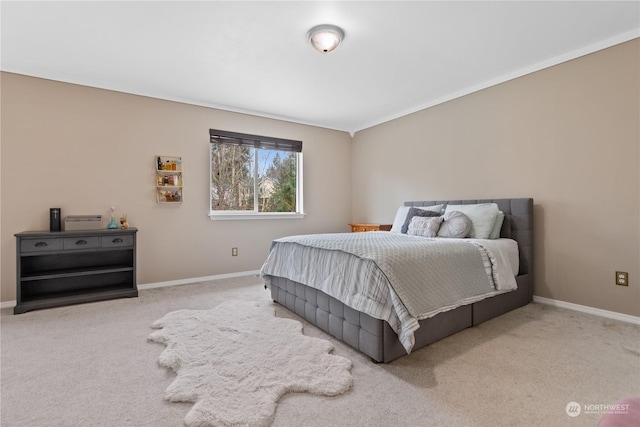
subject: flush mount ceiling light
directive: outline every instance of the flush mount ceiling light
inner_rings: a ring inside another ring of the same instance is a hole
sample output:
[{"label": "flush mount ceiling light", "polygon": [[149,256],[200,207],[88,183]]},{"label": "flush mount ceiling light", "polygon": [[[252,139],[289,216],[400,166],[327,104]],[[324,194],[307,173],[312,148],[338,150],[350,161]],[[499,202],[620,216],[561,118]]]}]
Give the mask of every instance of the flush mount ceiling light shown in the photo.
[{"label": "flush mount ceiling light", "polygon": [[321,53],[328,53],[336,49],[343,39],[344,37],[344,31],[340,28],[336,26],[327,24],[318,25],[310,29],[307,35],[312,46]]}]

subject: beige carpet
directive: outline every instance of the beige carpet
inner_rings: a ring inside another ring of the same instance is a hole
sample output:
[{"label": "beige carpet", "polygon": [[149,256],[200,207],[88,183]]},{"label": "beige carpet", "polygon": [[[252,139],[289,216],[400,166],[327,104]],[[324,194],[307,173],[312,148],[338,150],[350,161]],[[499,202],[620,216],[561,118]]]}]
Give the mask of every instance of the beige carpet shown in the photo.
[{"label": "beige carpet", "polygon": [[[538,304],[530,305],[443,340],[387,365],[370,363],[369,359],[304,322],[306,335],[330,339],[336,346],[335,353],[352,359],[354,384],[351,390],[337,398],[302,394],[288,394],[279,401],[273,426],[595,426],[600,418],[598,413],[582,413],[575,418],[566,415],[567,404],[574,401],[582,405],[606,405],[626,396],[640,395],[640,327],[620,322]],[[140,297],[36,311],[14,316],[10,309],[2,309],[0,349],[0,423],[3,427],[24,426],[180,426],[192,405],[164,401],[164,391],[176,376],[157,364],[163,345],[147,341],[151,323],[172,311],[180,309],[208,309],[230,299],[271,301],[257,277],[248,277],[142,291]],[[277,315],[284,317],[296,317],[281,307],[277,307]]]}]

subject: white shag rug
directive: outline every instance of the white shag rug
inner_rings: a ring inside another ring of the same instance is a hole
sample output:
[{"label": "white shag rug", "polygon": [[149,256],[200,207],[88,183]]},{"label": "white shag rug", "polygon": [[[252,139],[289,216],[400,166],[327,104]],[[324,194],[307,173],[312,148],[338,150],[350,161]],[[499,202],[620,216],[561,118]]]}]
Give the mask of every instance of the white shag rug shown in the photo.
[{"label": "white shag rug", "polygon": [[354,383],[350,371],[352,364],[349,359],[330,354],[334,346],[328,341],[303,335],[301,322],[295,320],[275,317],[273,304],[244,301],[228,301],[208,310],[180,310],[169,313],[150,326],[156,330],[147,339],[166,345],[159,358],[159,364],[176,372],[176,378],[165,392],[165,399],[174,402],[196,402],[185,418],[185,426],[266,426],[272,423],[278,399],[288,392],[307,392],[320,395],[333,396],[345,393]]}]

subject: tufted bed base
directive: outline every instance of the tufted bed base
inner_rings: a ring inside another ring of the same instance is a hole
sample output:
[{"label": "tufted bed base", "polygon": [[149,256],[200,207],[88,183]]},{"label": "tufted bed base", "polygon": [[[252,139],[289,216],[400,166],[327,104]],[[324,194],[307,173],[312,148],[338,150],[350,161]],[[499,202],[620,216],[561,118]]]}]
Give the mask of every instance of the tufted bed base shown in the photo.
[{"label": "tufted bed base", "polygon": [[[482,200],[415,202],[408,202],[404,205],[419,206],[426,206],[443,203],[461,204],[495,202],[506,215],[500,237],[508,237],[518,241],[520,250],[520,274],[516,278],[518,286],[517,290],[492,297],[439,314],[431,318],[420,321],[420,327],[415,333],[415,345],[413,351],[460,331],[525,305],[531,302],[533,293],[532,287],[533,229],[533,199],[492,199]],[[407,354],[396,334],[386,322],[350,308],[338,300],[317,289],[280,277],[272,277],[270,287],[272,299],[326,332],[372,358],[376,362],[388,362]]]},{"label": "tufted bed base", "polygon": [[[323,292],[285,278],[273,277],[270,286],[272,299],[321,329],[370,357],[377,362],[389,362],[406,354],[396,334],[386,322],[355,310]],[[415,333],[416,344],[414,350],[425,346],[460,331],[527,304],[530,300],[522,283],[528,281],[528,277],[517,276],[518,289],[513,292],[496,296],[489,301],[485,300],[458,308],[421,321],[420,327]]]}]

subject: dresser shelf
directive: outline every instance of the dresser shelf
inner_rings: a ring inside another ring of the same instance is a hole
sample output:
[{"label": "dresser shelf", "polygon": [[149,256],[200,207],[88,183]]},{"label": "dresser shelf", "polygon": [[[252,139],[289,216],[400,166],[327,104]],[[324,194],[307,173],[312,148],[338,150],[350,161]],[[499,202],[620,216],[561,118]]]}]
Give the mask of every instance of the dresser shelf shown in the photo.
[{"label": "dresser shelf", "polygon": [[104,274],[108,274],[127,271],[133,271],[133,267],[128,266],[98,267],[92,270],[87,270],[83,268],[71,269],[52,270],[44,272],[40,272],[29,275],[23,276],[21,280],[24,282],[31,281],[46,280],[56,278],[77,277],[95,275]]}]

